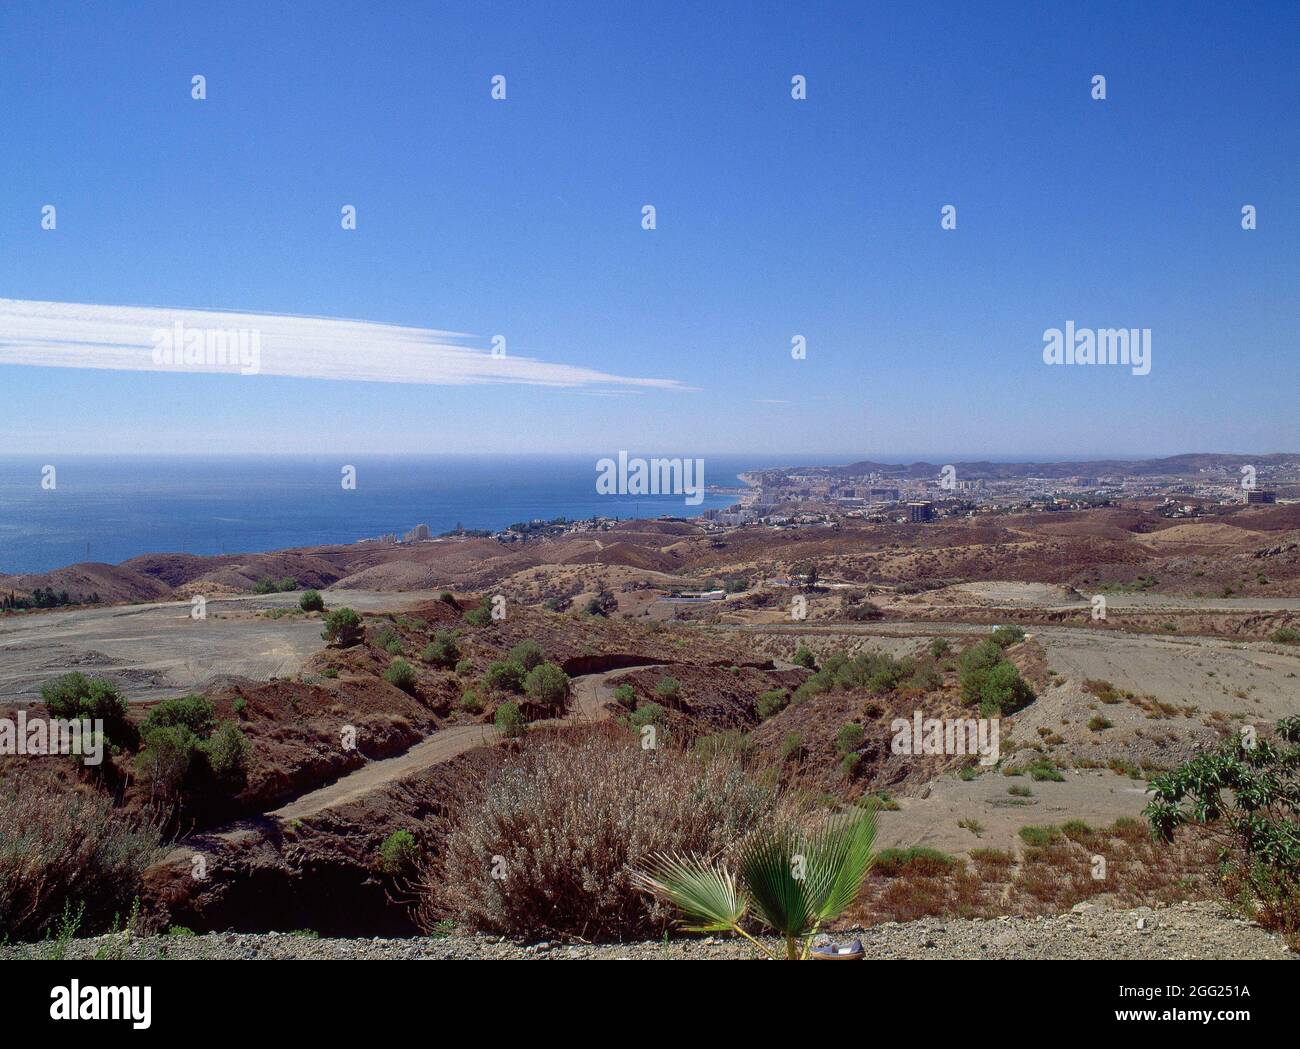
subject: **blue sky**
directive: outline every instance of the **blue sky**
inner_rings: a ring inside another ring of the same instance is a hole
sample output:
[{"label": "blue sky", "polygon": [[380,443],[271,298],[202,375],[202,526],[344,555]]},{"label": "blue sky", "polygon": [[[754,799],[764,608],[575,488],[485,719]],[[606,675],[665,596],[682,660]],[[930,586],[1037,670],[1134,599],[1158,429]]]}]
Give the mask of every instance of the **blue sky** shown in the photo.
[{"label": "blue sky", "polygon": [[[300,15],[271,4],[5,4],[0,28],[0,298],[116,306],[162,306],[342,318],[468,333],[475,347],[502,332],[510,354],[620,378],[673,380],[667,388],[602,383],[449,385],[0,365],[3,447],[16,452],[633,452],[806,456],[1059,458],[1300,449],[1300,177],[1300,8],[1295,4],[1089,4],[1069,15],[1043,4],[786,4],[309,4]],[[1152,329],[1152,374],[1114,367],[1046,367],[1041,333],[1066,323]],[[942,205],[957,205],[958,229],[940,230]],[[790,98],[791,75],[807,76],[808,100]],[[358,229],[340,229],[341,205],[357,206]],[[1258,230],[1241,230],[1241,205],[1258,208]],[[492,75],[507,76],[507,101],[490,99]],[[791,335],[807,337],[807,360],[790,359]],[[57,206],[57,230],[41,230],[41,207]],[[207,100],[190,99],[193,74],[207,77]],[[1107,76],[1107,100],[1090,98],[1090,78]],[[658,229],[641,229],[642,205],[655,205]]]}]

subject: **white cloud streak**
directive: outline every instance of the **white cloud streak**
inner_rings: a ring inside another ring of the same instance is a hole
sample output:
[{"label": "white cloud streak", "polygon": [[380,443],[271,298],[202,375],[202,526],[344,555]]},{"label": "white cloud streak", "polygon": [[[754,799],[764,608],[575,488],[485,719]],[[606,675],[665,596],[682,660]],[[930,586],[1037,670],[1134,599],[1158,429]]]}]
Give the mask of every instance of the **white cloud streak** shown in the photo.
[{"label": "white cloud streak", "polygon": [[518,384],[630,392],[656,390],[693,392],[693,388],[673,379],[629,377],[507,353],[500,358],[472,345],[473,338],[462,333],[352,320],[211,310],[135,307],[0,299],[0,365],[185,373],[190,372],[240,374],[239,365],[205,358],[170,364],[157,362],[158,333],[175,331],[178,322],[186,332],[257,332],[260,348],[259,374],[329,380],[447,385]]}]

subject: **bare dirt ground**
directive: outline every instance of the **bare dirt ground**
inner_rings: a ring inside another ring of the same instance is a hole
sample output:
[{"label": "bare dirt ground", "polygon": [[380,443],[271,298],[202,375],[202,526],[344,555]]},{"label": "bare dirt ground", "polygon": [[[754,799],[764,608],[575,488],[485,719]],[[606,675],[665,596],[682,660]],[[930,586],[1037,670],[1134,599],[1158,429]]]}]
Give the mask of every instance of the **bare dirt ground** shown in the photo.
[{"label": "bare dirt ground", "polygon": [[[274,619],[261,614],[270,609],[296,610],[299,593],[213,599],[206,602],[206,618],[192,619],[189,601],[56,610],[0,618],[0,701],[35,701],[45,680],[73,670],[114,679],[132,701],[150,700],[204,689],[226,678],[264,681],[293,674],[322,647],[320,618],[293,614]],[[326,594],[327,607],[346,604],[361,611],[405,609],[436,598],[437,591],[384,592],[355,590],[342,595]]]},{"label": "bare dirt ground", "polygon": [[[895,798],[900,809],[880,813],[881,846],[924,845],[957,855],[988,846],[1018,853],[1024,848],[1018,834],[1021,827],[1080,820],[1099,827],[1123,817],[1138,818],[1149,798],[1136,768],[1171,768],[1224,731],[1245,724],[1263,725],[1300,712],[1300,652],[1294,646],[1059,627],[1034,628],[1029,633],[1043,648],[1048,669],[1059,675],[1028,708],[1003,722],[1001,746],[1006,755],[1019,743],[1033,745],[1048,737],[1050,755],[1101,767],[1063,769],[1064,782],[1040,781],[989,770],[966,782],[950,772],[937,778],[919,796]],[[795,626],[788,623],[734,627],[757,637],[759,648],[776,658],[787,658],[802,644],[816,652],[878,650],[898,657],[919,651],[936,635],[955,641],[988,634],[989,627],[957,623],[889,623]],[[1088,680],[1108,682],[1133,696],[1105,704],[1082,687]],[[1103,717],[1112,724],[1100,732],[1087,727],[1092,716]],[[1134,774],[1105,767],[1118,759]],[[1031,792],[1028,797],[1010,794],[1012,787]]]},{"label": "bare dirt ground", "polygon": [[[1194,705],[1206,712],[1238,713],[1254,718],[1273,719],[1300,711],[1300,648],[1263,641],[1239,641],[1202,637],[1173,637],[1071,627],[1037,626],[1029,628],[1030,635],[1044,646],[1048,667],[1071,679],[1105,679],[1118,687],[1152,695],[1169,703]],[[759,645],[767,653],[788,658],[800,643],[817,650],[873,648],[899,655],[915,652],[933,637],[959,638],[988,635],[988,625],[932,622],[888,622],[876,624],[796,625],[785,623],[732,627],[764,636]]]},{"label": "bare dirt ground", "polygon": [[[1118,909],[1084,905],[1080,910],[1052,917],[1004,917],[990,920],[926,918],[903,923],[890,922],[851,932],[862,940],[867,960],[904,959],[1170,959],[1295,960],[1278,937],[1212,903],[1180,903],[1170,907]],[[472,936],[340,939],[277,933],[243,934],[228,932],[203,935],[132,937],[117,933],[63,944],[68,960],[107,958],[188,960],[211,959],[568,960],[736,960],[756,958],[758,951],[737,937],[678,936],[663,941],[610,944],[513,943],[500,937]],[[48,957],[48,944],[0,946],[0,960]],[[769,938],[768,947],[779,952],[782,946]]]}]

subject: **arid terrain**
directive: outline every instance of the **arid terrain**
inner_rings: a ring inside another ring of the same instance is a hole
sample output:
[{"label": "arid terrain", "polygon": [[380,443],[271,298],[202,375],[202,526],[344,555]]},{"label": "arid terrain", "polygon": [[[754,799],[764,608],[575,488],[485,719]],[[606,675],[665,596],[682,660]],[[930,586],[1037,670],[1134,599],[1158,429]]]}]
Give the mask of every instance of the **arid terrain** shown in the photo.
[{"label": "arid terrain", "polygon": [[[247,933],[306,930],[326,936],[408,936],[423,928],[421,870],[450,870],[474,798],[536,746],[629,745],[651,725],[662,747],[730,755],[759,783],[810,810],[876,810],[881,859],[844,927],[868,928],[881,956],[1077,956],[1088,952],[1039,933],[1054,928],[1135,957],[1161,951],[1132,908],[1174,908],[1156,929],[1203,927],[1177,954],[1285,955],[1281,941],[1216,909],[1212,856],[1203,843],[1156,844],[1146,832],[1147,781],[1235,733],[1300,712],[1300,599],[1300,507],[1248,507],[1219,519],[1173,524],[1135,507],[922,524],[712,532],[685,521],[629,522],[604,532],[505,544],[473,537],[207,558],[165,554],[0,581],[0,587],[25,595],[37,586],[98,594],[99,603],[0,615],[0,703],[32,709],[48,681],[72,670],[113,683],[129,703],[128,741],[94,775],[69,762],[0,757],[4,782],[61,796],[102,797],[120,819],[150,819],[162,833],[134,892],[142,928]],[[999,755],[985,765],[968,756],[899,754],[891,746],[895,718],[958,716],[963,709],[964,657],[994,630],[1029,699],[1002,713]],[[201,693],[215,722],[233,722],[247,745],[237,780],[160,779],[158,756],[142,743],[170,699]],[[438,900],[451,940],[404,941],[396,956],[485,951],[464,900]],[[198,937],[131,947],[180,957],[198,949],[264,954],[244,940]],[[562,694],[522,688],[500,665],[553,663],[566,679]],[[356,639],[325,643],[324,615],[346,606],[361,615]],[[421,859],[393,865],[386,849],[404,831]],[[887,922],[927,922],[914,951],[903,943]],[[305,589],[320,590],[324,612],[299,607]],[[263,579],[289,579],[292,590],[253,593]],[[506,708],[516,707],[528,733],[511,730]],[[1110,863],[1104,880],[1089,873],[1098,855]],[[947,946],[944,930],[971,929]],[[326,949],[298,936],[304,954]]]}]

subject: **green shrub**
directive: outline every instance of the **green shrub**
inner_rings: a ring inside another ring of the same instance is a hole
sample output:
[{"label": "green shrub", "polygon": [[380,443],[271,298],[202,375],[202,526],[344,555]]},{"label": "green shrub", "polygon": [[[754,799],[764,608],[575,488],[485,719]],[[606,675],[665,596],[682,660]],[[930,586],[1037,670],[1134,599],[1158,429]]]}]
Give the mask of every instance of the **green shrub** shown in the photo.
[{"label": "green shrub", "polygon": [[865,794],[858,798],[855,804],[857,807],[871,811],[896,811],[900,809],[900,805],[887,793],[882,791],[872,794]]},{"label": "green shrub", "polygon": [[681,688],[680,681],[670,676],[662,676],[655,686],[655,694],[669,703],[679,700]]},{"label": "green shrub", "polygon": [[850,752],[842,755],[840,765],[841,770],[844,775],[851,778],[855,773],[862,759],[862,755],[857,753]]},{"label": "green shrub", "polygon": [[[969,703],[979,703],[982,717],[996,717],[1013,713],[1023,708],[1036,698],[1031,688],[1022,678],[1014,665],[1000,656],[1001,650],[991,642],[982,642],[963,656],[960,677],[963,698]],[[999,653],[997,661],[987,665],[988,649],[984,649],[975,657],[968,660],[969,656],[986,643]]]},{"label": "green shrub", "polygon": [[87,677],[79,672],[72,672],[47,681],[41,688],[42,699],[50,716],[54,718],[102,720],[105,737],[116,745],[127,745],[134,741],[134,732],[127,718],[127,701],[116,684],[106,679]]},{"label": "green shrub", "polygon": [[1050,845],[1061,837],[1060,830],[1053,826],[1040,826],[1030,825],[1021,828],[1018,833],[1021,839],[1030,847],[1045,847]]},{"label": "green shrub", "polygon": [[805,755],[801,734],[794,732],[790,732],[784,738],[779,752],[780,762],[792,761],[798,763],[802,761]]},{"label": "green shrub", "polygon": [[947,655],[951,649],[950,643],[945,638],[934,638],[929,645],[929,651],[932,657],[936,659],[940,659]]},{"label": "green shrub", "polygon": [[991,639],[1001,648],[1005,649],[1024,640],[1025,632],[1023,628],[1015,625],[998,626],[991,634]]},{"label": "green shrub", "polygon": [[632,685],[628,683],[620,683],[613,691],[613,697],[618,704],[626,709],[631,710],[635,708],[637,700],[636,692]]},{"label": "green shrub", "polygon": [[211,776],[219,783],[234,791],[243,787],[246,773],[246,761],[250,746],[247,740],[234,722],[226,720],[206,739],[199,746]]},{"label": "green shrub", "polygon": [[473,673],[474,667],[473,663],[469,658],[464,658],[457,661],[455,668],[455,672],[457,676],[466,676]]},{"label": "green shrub", "polygon": [[336,644],[340,647],[349,647],[361,642],[363,635],[362,618],[356,611],[350,608],[343,607],[327,612],[324,617],[324,629],[321,636],[327,643]]},{"label": "green shrub", "polygon": [[456,606],[456,600],[453,594],[449,591],[444,590],[440,594],[438,600],[453,607]]},{"label": "green shrub", "polygon": [[816,658],[813,652],[805,646],[800,646],[797,650],[794,656],[793,661],[795,665],[809,669],[814,669],[816,665]]},{"label": "green shrub", "polygon": [[1218,839],[1220,871],[1226,893],[1247,905],[1252,917],[1266,927],[1281,932],[1293,950],[1300,950],[1300,717],[1292,716],[1277,721],[1275,738],[1235,736],[1169,772],[1152,778],[1147,788],[1155,796],[1143,811],[1154,835],[1169,843],[1181,829],[1198,826],[1207,838]]},{"label": "green shrub", "polygon": [[150,710],[142,728],[142,732],[147,732],[153,728],[183,726],[199,737],[206,737],[214,725],[214,712],[212,703],[202,695],[192,694],[181,698],[165,700],[158,703]]},{"label": "green shrub", "polygon": [[308,589],[300,596],[299,603],[300,608],[305,612],[318,611],[323,611],[325,606],[321,595],[316,589]]},{"label": "green shrub", "polygon": [[1034,781],[1064,782],[1065,778],[1047,758],[1038,758],[1030,764],[1027,770]]},{"label": "green shrub", "polygon": [[570,684],[568,676],[556,663],[542,662],[529,670],[524,680],[525,693],[535,702],[546,707],[558,707],[568,698]]},{"label": "green shrub", "polygon": [[1090,730],[1097,732],[1112,728],[1114,723],[1100,714],[1096,714],[1089,719],[1087,726]]},{"label": "green shrub", "polygon": [[628,726],[635,730],[639,730],[648,725],[658,725],[662,723],[664,715],[664,709],[660,704],[648,701],[640,704],[637,708],[627,719]]},{"label": "green shrub", "polygon": [[410,831],[402,829],[393,832],[384,839],[379,848],[379,866],[384,873],[393,877],[410,877],[417,872],[420,853],[416,839]]},{"label": "green shrub", "polygon": [[1061,830],[1064,835],[1071,840],[1078,842],[1084,840],[1093,833],[1092,829],[1086,822],[1076,819],[1072,819],[1067,821],[1061,825]]},{"label": "green shrub", "polygon": [[1001,647],[990,638],[986,638],[971,646],[962,653],[958,660],[959,673],[965,673],[973,670],[988,669],[1004,660]]},{"label": "green shrub", "polygon": [[865,731],[862,725],[854,723],[848,723],[841,727],[836,736],[836,752],[841,755],[847,755],[857,750],[865,740]]},{"label": "green shrub", "polygon": [[491,625],[493,621],[490,598],[484,597],[479,604],[465,613],[465,621],[470,625],[476,627],[485,627]]},{"label": "green shrub", "polygon": [[383,673],[384,680],[398,688],[407,691],[413,690],[417,682],[417,675],[413,666],[404,659],[399,657],[393,660]]},{"label": "green shrub", "polygon": [[789,702],[789,692],[785,689],[777,689],[763,692],[758,698],[756,708],[759,717],[764,720],[774,715],[787,706]]},{"label": "green shrub", "polygon": [[297,580],[291,577],[284,577],[278,580],[268,577],[262,577],[254,586],[254,594],[267,594],[277,592],[290,592],[298,589]]},{"label": "green shrub", "polygon": [[512,647],[508,655],[508,660],[518,664],[526,671],[530,671],[545,661],[545,656],[542,647],[535,641],[529,639],[520,642]]},{"label": "green shrub", "polygon": [[497,709],[494,716],[494,724],[506,738],[518,737],[523,734],[526,728],[526,723],[518,704],[512,700],[501,704]]},{"label": "green shrub", "polygon": [[489,688],[512,692],[518,692],[522,689],[525,674],[523,668],[519,664],[506,661],[495,661],[489,667],[485,676],[485,681]]},{"label": "green shrub", "polygon": [[199,738],[182,724],[149,729],[142,733],[142,745],[135,759],[135,769],[156,797],[169,800],[178,798],[198,752]]},{"label": "green shrub", "polygon": [[1269,639],[1273,642],[1287,644],[1300,644],[1300,632],[1290,627],[1283,627],[1278,629],[1271,634]]},{"label": "green shrub", "polygon": [[435,634],[433,641],[422,650],[421,657],[424,661],[442,667],[450,667],[455,666],[460,657],[460,652],[454,632],[447,630],[437,630]]},{"label": "green shrub", "polygon": [[935,849],[921,846],[913,846],[905,848],[888,848],[880,851],[875,858],[872,868],[873,873],[888,878],[896,877],[904,873],[911,875],[930,876],[942,875],[961,865],[961,861],[955,857]]},{"label": "green shrub", "polygon": [[484,708],[483,700],[476,689],[469,687],[464,690],[457,704],[459,709],[466,712],[476,714],[481,713]]},{"label": "green shrub", "polygon": [[391,651],[396,645],[399,653],[402,645],[402,637],[394,626],[386,625],[372,632],[372,641],[378,647],[393,654],[398,654]]}]

